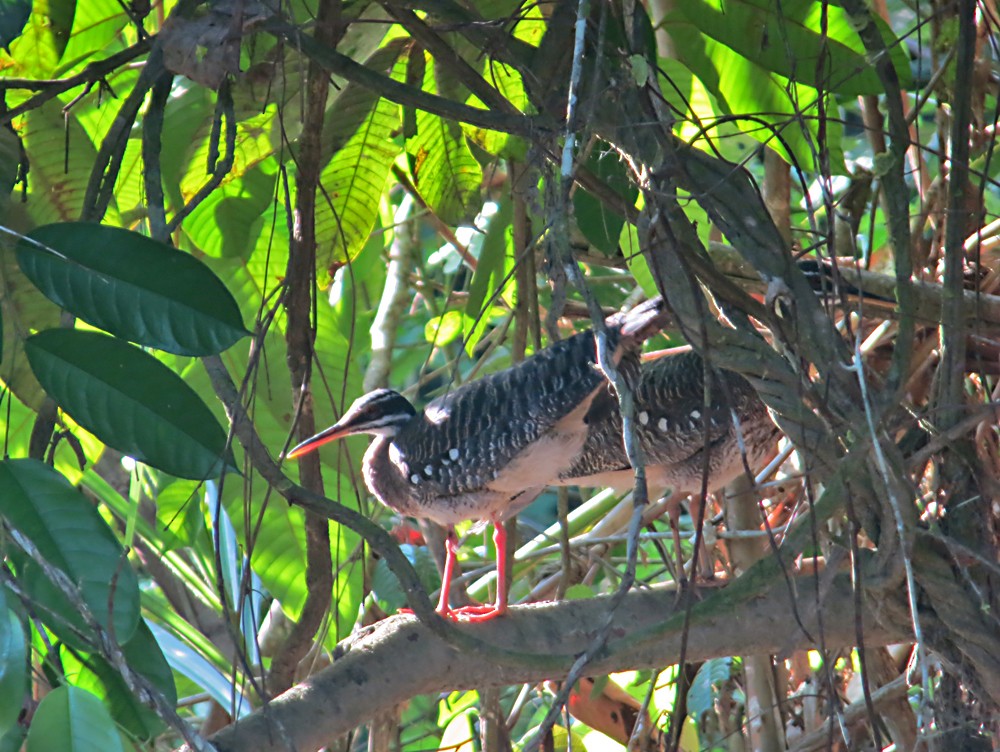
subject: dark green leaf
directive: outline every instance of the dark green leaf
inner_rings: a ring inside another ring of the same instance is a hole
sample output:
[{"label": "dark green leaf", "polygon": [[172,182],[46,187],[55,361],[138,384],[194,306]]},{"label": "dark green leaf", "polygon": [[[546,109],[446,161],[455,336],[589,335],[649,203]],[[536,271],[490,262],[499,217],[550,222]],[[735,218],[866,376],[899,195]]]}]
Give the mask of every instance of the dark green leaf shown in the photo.
[{"label": "dark green leaf", "polygon": [[0,0],[0,46],[9,51],[9,44],[20,35],[31,13],[32,0]]},{"label": "dark green leaf", "polygon": [[[406,597],[398,581],[386,564],[384,559],[378,559],[372,581],[372,589],[377,598],[385,605],[388,611],[393,612],[406,605]],[[414,546],[410,544],[404,544],[399,547],[414,566],[422,583],[427,591],[431,592],[440,586],[440,582],[434,562],[427,548],[422,546]]]},{"label": "dark green leaf", "polygon": [[27,678],[27,654],[25,634],[19,614],[8,606],[9,595],[5,589],[0,588],[0,738],[15,727],[28,689]]},{"label": "dark green leaf", "polygon": [[54,690],[43,699],[34,716],[27,740],[26,752],[62,752],[69,749],[75,752],[122,752],[123,748],[117,729],[107,709],[96,696],[85,690],[67,684]]},{"label": "dark green leaf", "polygon": [[[576,223],[586,240],[608,256],[615,254],[618,248],[620,234],[626,218],[608,206],[587,190],[580,188],[575,191],[573,198]],[[604,142],[599,142],[592,151],[588,160],[588,168],[628,205],[634,205],[638,195],[638,188],[629,179],[625,163],[614,153],[610,151],[610,146]]]},{"label": "dark green leaf", "polygon": [[107,444],[138,460],[182,478],[205,479],[219,474],[225,466],[234,467],[226,448],[226,434],[204,402],[180,377],[150,355],[120,340],[95,332],[53,329],[32,336],[25,342],[25,350],[34,373],[45,389],[72,418]]},{"label": "dark green leaf", "polygon": [[[135,572],[124,559],[125,552],[100,514],[63,476],[41,462],[28,459],[0,460],[0,514],[13,527],[29,538],[47,562],[63,571],[77,587],[93,618],[108,629],[109,606],[114,633],[118,640],[127,641],[135,631],[139,617],[139,592]],[[89,630],[76,608],[46,576],[38,565],[22,553],[13,556],[18,568],[18,579],[33,601],[56,618],[42,616],[53,631],[75,646],[83,645],[76,632],[87,635]]]},{"label": "dark green leaf", "polygon": [[86,322],[129,340],[177,354],[197,356],[220,353],[247,334],[238,306],[226,287],[204,264],[190,255],[142,235],[118,228],[87,223],[67,222],[40,227],[28,236],[37,242],[22,240],[18,247],[18,262],[25,273],[46,296]]}]

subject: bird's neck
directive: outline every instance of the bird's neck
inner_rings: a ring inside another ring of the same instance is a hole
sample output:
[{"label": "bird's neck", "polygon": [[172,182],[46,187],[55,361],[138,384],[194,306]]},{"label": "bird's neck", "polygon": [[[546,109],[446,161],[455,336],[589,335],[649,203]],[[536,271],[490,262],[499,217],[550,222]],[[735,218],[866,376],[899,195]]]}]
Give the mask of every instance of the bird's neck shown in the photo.
[{"label": "bird's neck", "polygon": [[404,515],[416,515],[412,494],[413,489],[408,477],[406,466],[394,460],[391,450],[393,437],[385,435],[376,435],[366,451],[362,467],[365,484],[371,493],[384,505]]}]

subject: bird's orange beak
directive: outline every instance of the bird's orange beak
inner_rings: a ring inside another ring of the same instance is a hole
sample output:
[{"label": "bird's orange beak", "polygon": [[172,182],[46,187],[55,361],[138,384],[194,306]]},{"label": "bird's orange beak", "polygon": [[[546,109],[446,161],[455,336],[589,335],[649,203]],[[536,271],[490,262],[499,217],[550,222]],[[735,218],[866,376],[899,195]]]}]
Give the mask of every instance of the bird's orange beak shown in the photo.
[{"label": "bird's orange beak", "polygon": [[336,440],[350,434],[350,430],[342,427],[338,424],[336,424],[319,433],[295,446],[285,454],[285,459],[293,459],[310,452],[325,444]]}]

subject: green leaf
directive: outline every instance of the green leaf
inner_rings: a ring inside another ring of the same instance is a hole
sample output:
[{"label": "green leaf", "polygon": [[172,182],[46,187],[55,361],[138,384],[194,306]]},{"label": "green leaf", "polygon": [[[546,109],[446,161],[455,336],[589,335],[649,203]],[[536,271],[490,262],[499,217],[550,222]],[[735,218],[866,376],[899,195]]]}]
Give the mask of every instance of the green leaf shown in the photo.
[{"label": "green leaf", "polygon": [[0,363],[0,378],[17,396],[20,401],[37,412],[41,407],[45,395],[23,355],[24,340],[30,332],[59,325],[60,309],[51,303],[25,276],[16,262],[15,253],[9,248],[1,248],[0,253],[0,279],[4,280],[0,293],[0,309],[2,313],[4,357]]},{"label": "green leaf", "polygon": [[[26,206],[29,215],[36,224],[40,224],[80,218],[83,207],[83,203],[92,168],[97,159],[97,152],[90,138],[73,111],[63,115],[61,100],[53,99],[42,106],[27,113],[21,133],[23,143],[30,160],[30,190]],[[107,220],[112,221],[117,217],[117,211],[113,200]]]},{"label": "green leaf", "polygon": [[226,450],[226,434],[204,402],[181,378],[150,355],[122,341],[99,333],[59,329],[51,329],[32,336],[25,342],[25,350],[32,368],[44,388],[73,419],[108,445],[138,460],[181,478],[203,479],[215,476],[227,468],[235,468],[231,453]]},{"label": "green leaf", "polygon": [[161,532],[163,543],[168,549],[193,545],[199,533],[205,531],[205,523],[201,505],[202,485],[196,481],[178,480],[166,486],[156,495],[156,519],[158,528]]},{"label": "green leaf", "polygon": [[122,744],[116,727],[107,709],[96,696],[85,690],[68,685],[64,685],[50,692],[41,702],[35,714],[27,739],[27,752],[109,752],[123,752]]},{"label": "green leaf", "polygon": [[254,244],[266,220],[265,213],[274,200],[279,167],[276,160],[268,159],[256,165],[243,175],[220,186],[192,211],[183,223],[183,230],[197,247],[208,256],[219,257],[247,257],[254,251]]},{"label": "green leaf", "polygon": [[[125,552],[97,510],[58,473],[43,463],[30,459],[0,460],[0,515],[8,520],[9,524],[31,540],[45,560],[62,571],[79,589],[81,598],[89,607],[92,616],[105,628],[109,628],[109,607],[114,635],[120,641],[127,641],[135,631],[139,618],[138,582],[134,570],[124,560]],[[82,646],[81,641],[67,624],[86,635],[89,629],[77,610],[32,560],[23,555],[12,554],[18,566],[18,579],[33,600],[56,617],[45,621],[54,632],[73,645]]]},{"label": "green leaf", "polygon": [[[107,706],[114,721],[132,736],[145,741],[153,738],[164,730],[165,724],[152,709],[143,705],[128,687],[120,673],[105,659],[97,654],[82,656],[66,649],[60,652],[64,671],[72,680],[74,686],[91,692]],[[155,638],[144,620],[140,620],[137,630],[130,640],[121,647],[128,666],[139,675],[149,680],[171,706],[176,704],[177,695],[172,672]]]},{"label": "green leaf", "polygon": [[[350,83],[337,99],[335,112],[323,134],[324,147],[332,156],[320,175],[322,190],[317,196],[316,217],[317,263],[319,269],[332,275],[332,270],[355,257],[364,247],[377,219],[384,186],[392,165],[401,149],[392,139],[400,124],[399,106],[380,97],[369,88]],[[402,48],[402,40],[396,40],[372,55],[365,65],[380,72],[391,70]]]},{"label": "green leaf", "polygon": [[38,228],[18,245],[17,257],[22,270],[47,297],[90,324],[137,343],[182,355],[200,356],[219,353],[247,335],[239,307],[223,283],[202,262],[163,243],[124,229],[88,223],[66,222]]},{"label": "green leaf", "polygon": [[118,0],[86,0],[86,2],[76,2],[72,30],[57,69],[57,74],[62,74],[77,67],[84,61],[99,55],[103,57],[124,47],[123,43],[117,39],[119,32],[130,23],[129,17]]},{"label": "green leaf", "polygon": [[[376,563],[371,584],[372,591],[388,612],[392,613],[407,604],[406,596],[398,580],[389,568],[384,559],[380,558]],[[413,565],[424,588],[429,593],[439,588],[441,583],[433,558],[426,546],[416,546],[409,544],[401,544],[400,549]]]},{"label": "green leaf", "polygon": [[32,7],[32,0],[0,0],[0,46],[9,51],[9,44],[20,35],[30,15]]},{"label": "green leaf", "polygon": [[8,606],[8,593],[4,588],[0,588],[0,739],[17,725],[17,721],[28,689],[27,678],[27,650],[24,630],[19,614]]}]

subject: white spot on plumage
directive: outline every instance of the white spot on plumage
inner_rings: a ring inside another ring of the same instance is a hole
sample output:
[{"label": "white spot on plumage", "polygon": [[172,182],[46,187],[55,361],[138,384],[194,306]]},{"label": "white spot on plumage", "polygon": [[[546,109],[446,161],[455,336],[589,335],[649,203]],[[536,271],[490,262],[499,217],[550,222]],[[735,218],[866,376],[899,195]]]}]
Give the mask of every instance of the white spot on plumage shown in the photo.
[{"label": "white spot on plumage", "polygon": [[421,478],[419,474],[414,473],[410,477],[411,482],[415,485],[417,485],[421,482]]},{"label": "white spot on plumage", "polygon": [[691,418],[696,421],[700,419],[701,415],[700,411],[696,410],[693,410],[690,415]]},{"label": "white spot on plumage", "polygon": [[660,431],[665,433],[668,429],[668,423],[666,418],[660,418],[658,425]]},{"label": "white spot on plumage", "polygon": [[456,461],[459,459],[460,453],[457,448],[451,448],[449,451],[449,457],[452,461]]},{"label": "white spot on plumage", "polygon": [[435,469],[429,464],[424,467],[424,474],[428,477],[432,477],[434,470]]},{"label": "white spot on plumage", "polygon": [[640,423],[644,426],[648,424],[649,420],[649,414],[645,411],[641,411],[638,416]]}]

